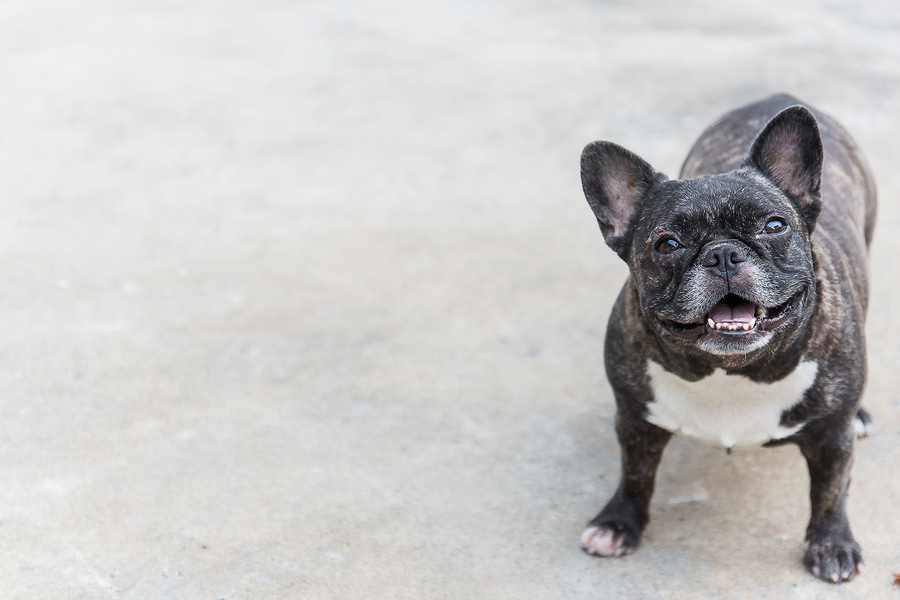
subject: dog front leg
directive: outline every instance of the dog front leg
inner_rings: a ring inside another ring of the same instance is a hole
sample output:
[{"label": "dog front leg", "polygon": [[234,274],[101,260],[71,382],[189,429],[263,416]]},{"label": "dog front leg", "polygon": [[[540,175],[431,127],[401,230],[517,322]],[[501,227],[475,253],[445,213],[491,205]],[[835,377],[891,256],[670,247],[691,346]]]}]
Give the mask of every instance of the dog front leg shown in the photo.
[{"label": "dog front leg", "polygon": [[616,417],[616,430],[622,453],[622,476],[618,489],[605,507],[588,525],[581,537],[581,543],[584,550],[591,554],[617,557],[631,553],[638,547],[642,533],[649,520],[649,508],[655,484],[655,475],[664,449],[672,434],[633,415],[625,414],[620,408]]},{"label": "dog front leg", "polygon": [[850,477],[854,439],[853,428],[849,425],[839,432],[831,432],[822,439],[807,440],[800,443],[801,450],[807,460],[810,476],[811,517],[807,532],[809,547],[805,555],[804,562],[808,569],[819,578],[836,583],[842,580],[851,580],[861,571],[862,565],[861,549],[852,535],[846,513],[846,500]]}]

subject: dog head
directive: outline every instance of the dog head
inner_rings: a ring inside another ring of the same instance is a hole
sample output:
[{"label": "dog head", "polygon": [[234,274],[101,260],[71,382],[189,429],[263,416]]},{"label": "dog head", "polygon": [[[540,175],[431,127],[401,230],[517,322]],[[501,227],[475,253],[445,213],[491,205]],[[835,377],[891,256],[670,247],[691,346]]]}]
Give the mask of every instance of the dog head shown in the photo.
[{"label": "dog head", "polygon": [[810,238],[821,208],[820,189],[823,149],[816,120],[808,110],[797,105],[780,112],[757,136],[742,166],[733,172],[671,181],[635,154],[610,142],[594,142],[585,148],[580,162],[583,189],[608,245],[628,263],[637,291],[644,320],[664,344],[675,350],[702,356],[716,365],[734,366],[748,362],[766,346],[795,336],[814,311],[815,277]]}]

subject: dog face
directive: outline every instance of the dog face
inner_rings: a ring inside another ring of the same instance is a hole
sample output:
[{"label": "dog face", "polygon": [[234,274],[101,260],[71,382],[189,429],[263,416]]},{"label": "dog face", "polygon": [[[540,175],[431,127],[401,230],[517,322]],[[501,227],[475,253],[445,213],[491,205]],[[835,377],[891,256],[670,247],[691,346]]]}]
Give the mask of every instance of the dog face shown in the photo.
[{"label": "dog face", "polygon": [[582,155],[582,180],[585,193],[609,245],[628,263],[637,289],[644,320],[664,344],[681,353],[699,355],[716,365],[733,366],[751,361],[756,352],[780,340],[793,339],[814,311],[815,275],[809,239],[820,210],[819,190],[822,164],[822,144],[814,117],[804,108],[794,106],[777,115],[757,137],[743,166],[731,173],[670,181],[640,158],[617,145],[599,141],[587,146]]}]

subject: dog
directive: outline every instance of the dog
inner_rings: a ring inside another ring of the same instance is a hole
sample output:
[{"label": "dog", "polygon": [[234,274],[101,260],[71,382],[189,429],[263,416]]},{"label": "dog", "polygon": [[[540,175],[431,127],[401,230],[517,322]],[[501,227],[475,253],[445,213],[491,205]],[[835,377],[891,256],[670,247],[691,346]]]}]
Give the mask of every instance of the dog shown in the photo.
[{"label": "dog", "polygon": [[678,180],[670,180],[632,152],[608,141],[587,144],[580,159],[583,190],[606,242],[628,265],[631,272],[611,312],[605,340],[605,367],[616,401],[615,427],[622,453],[622,477],[614,496],[583,532],[581,545],[589,554],[618,557],[635,551],[648,521],[656,471],[667,443],[674,433],[728,449],[796,443],[809,464],[811,509],[804,563],[813,575],[830,582],[850,581],[862,570],[862,554],[849,526],[845,507],[855,438],[868,430],[872,421],[860,405],[867,372],[864,330],[868,289],[867,256],[876,216],[876,191],[869,167],[850,135],[831,117],[783,93],[730,112],[708,128],[690,150]]}]

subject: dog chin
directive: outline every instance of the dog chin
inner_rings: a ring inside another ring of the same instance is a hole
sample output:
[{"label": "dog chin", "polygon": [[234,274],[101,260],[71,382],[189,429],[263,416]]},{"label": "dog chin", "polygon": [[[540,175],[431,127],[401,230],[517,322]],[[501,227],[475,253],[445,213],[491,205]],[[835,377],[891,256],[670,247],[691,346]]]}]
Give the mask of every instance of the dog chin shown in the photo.
[{"label": "dog chin", "polygon": [[762,348],[768,344],[772,336],[769,333],[764,335],[757,336],[752,340],[743,340],[715,339],[705,335],[704,339],[699,340],[697,345],[699,349],[710,354],[725,357],[734,357],[737,355],[746,355]]}]

